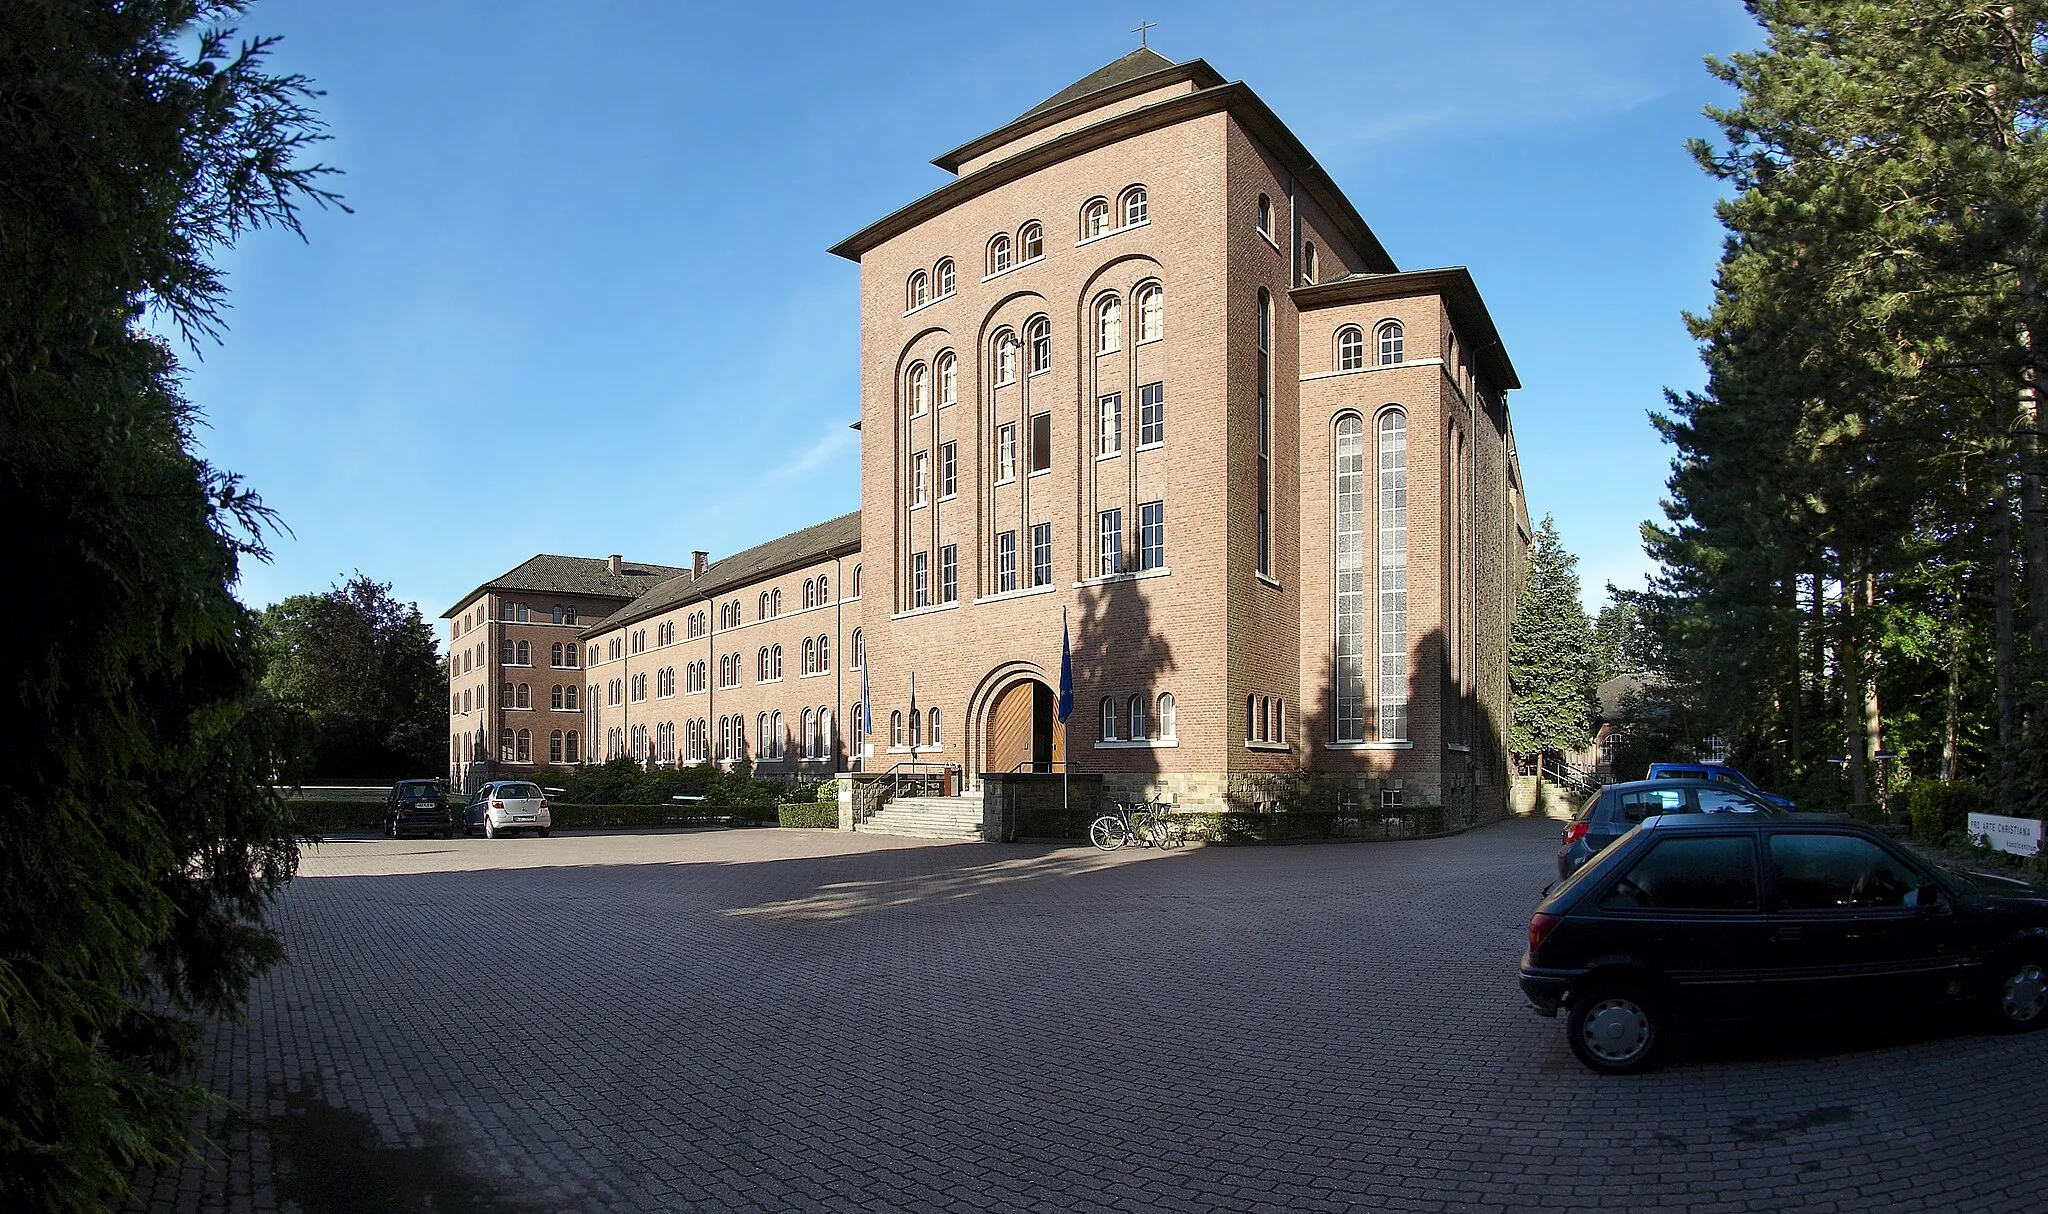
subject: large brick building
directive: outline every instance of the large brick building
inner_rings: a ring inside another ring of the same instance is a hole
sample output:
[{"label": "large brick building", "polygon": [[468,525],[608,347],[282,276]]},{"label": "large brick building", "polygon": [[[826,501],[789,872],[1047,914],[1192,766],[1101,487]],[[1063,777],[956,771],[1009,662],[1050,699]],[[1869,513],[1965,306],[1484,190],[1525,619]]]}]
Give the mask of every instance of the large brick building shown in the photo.
[{"label": "large brick building", "polygon": [[[673,572],[584,631],[583,759],[626,753],[662,762],[745,757],[779,771],[834,770],[861,756],[870,771],[910,759],[956,765],[966,776],[1050,766],[1104,774],[1107,790],[1211,805],[1270,776],[1307,770],[1368,794],[1485,815],[1505,808],[1508,629],[1530,535],[1504,393],[1520,384],[1470,275],[1458,268],[1402,272],[1316,160],[1246,86],[1141,48],[936,162],[957,178],[834,247],[862,267],[861,510],[716,563]],[[1074,708],[1064,730],[1053,721],[1064,625],[1073,657]],[[870,736],[857,708],[864,673],[877,720]]]}]

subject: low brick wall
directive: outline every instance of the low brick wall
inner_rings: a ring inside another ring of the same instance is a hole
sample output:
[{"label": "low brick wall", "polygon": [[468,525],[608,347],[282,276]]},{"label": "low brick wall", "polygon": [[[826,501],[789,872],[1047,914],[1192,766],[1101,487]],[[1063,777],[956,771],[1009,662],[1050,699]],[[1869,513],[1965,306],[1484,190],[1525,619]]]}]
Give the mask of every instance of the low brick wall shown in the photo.
[{"label": "low brick wall", "polygon": [[983,838],[990,840],[1035,839],[1071,839],[1085,837],[1087,826],[1106,804],[1102,774],[985,773],[980,777],[984,800]]}]

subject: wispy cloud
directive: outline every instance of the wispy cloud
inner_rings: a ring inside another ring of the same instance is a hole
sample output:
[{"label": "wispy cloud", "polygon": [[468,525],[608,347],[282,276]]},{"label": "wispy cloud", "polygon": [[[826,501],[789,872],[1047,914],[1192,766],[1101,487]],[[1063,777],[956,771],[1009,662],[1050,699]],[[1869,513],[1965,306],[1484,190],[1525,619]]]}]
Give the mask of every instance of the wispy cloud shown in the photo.
[{"label": "wispy cloud", "polygon": [[845,451],[858,445],[858,434],[848,427],[829,431],[820,439],[769,470],[765,477],[773,481],[786,481],[809,474],[833,462]]}]

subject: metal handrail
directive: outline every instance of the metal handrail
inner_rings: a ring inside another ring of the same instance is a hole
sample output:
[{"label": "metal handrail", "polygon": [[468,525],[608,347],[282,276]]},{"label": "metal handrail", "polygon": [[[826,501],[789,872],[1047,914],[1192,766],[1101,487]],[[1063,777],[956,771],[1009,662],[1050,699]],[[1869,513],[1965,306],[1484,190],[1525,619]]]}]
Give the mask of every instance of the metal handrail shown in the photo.
[{"label": "metal handrail", "polygon": [[880,772],[849,773],[853,786],[853,819],[856,826],[867,821],[889,801],[904,795],[906,785],[912,790],[911,795],[922,795],[936,775],[943,789],[943,775],[953,765],[935,762],[901,761]]},{"label": "metal handrail", "polygon": [[[1039,761],[1034,759],[1026,759],[1019,762],[1002,774],[1018,774],[1028,768],[1031,774],[1039,774]],[[1046,770],[1044,774],[1051,774],[1066,767],[1066,760],[1044,760]]]}]

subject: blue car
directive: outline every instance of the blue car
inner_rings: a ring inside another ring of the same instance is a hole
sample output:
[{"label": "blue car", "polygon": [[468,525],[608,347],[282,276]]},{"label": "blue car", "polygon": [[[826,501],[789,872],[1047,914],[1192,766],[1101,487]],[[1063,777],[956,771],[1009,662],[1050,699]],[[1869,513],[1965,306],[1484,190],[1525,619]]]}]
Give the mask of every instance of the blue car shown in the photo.
[{"label": "blue car", "polygon": [[1776,817],[1786,812],[1752,791],[1723,782],[1701,779],[1664,778],[1606,785],[1589,798],[1565,828],[1556,860],[1560,879],[1567,878],[1645,820],[1658,816],[1696,814],[1740,814]]},{"label": "blue car", "polygon": [[1701,762],[1660,762],[1651,764],[1646,775],[1647,779],[1677,779],[1704,780],[1736,787],[1758,796],[1784,811],[1796,811],[1796,805],[1788,798],[1761,790],[1748,777],[1726,764]]}]

